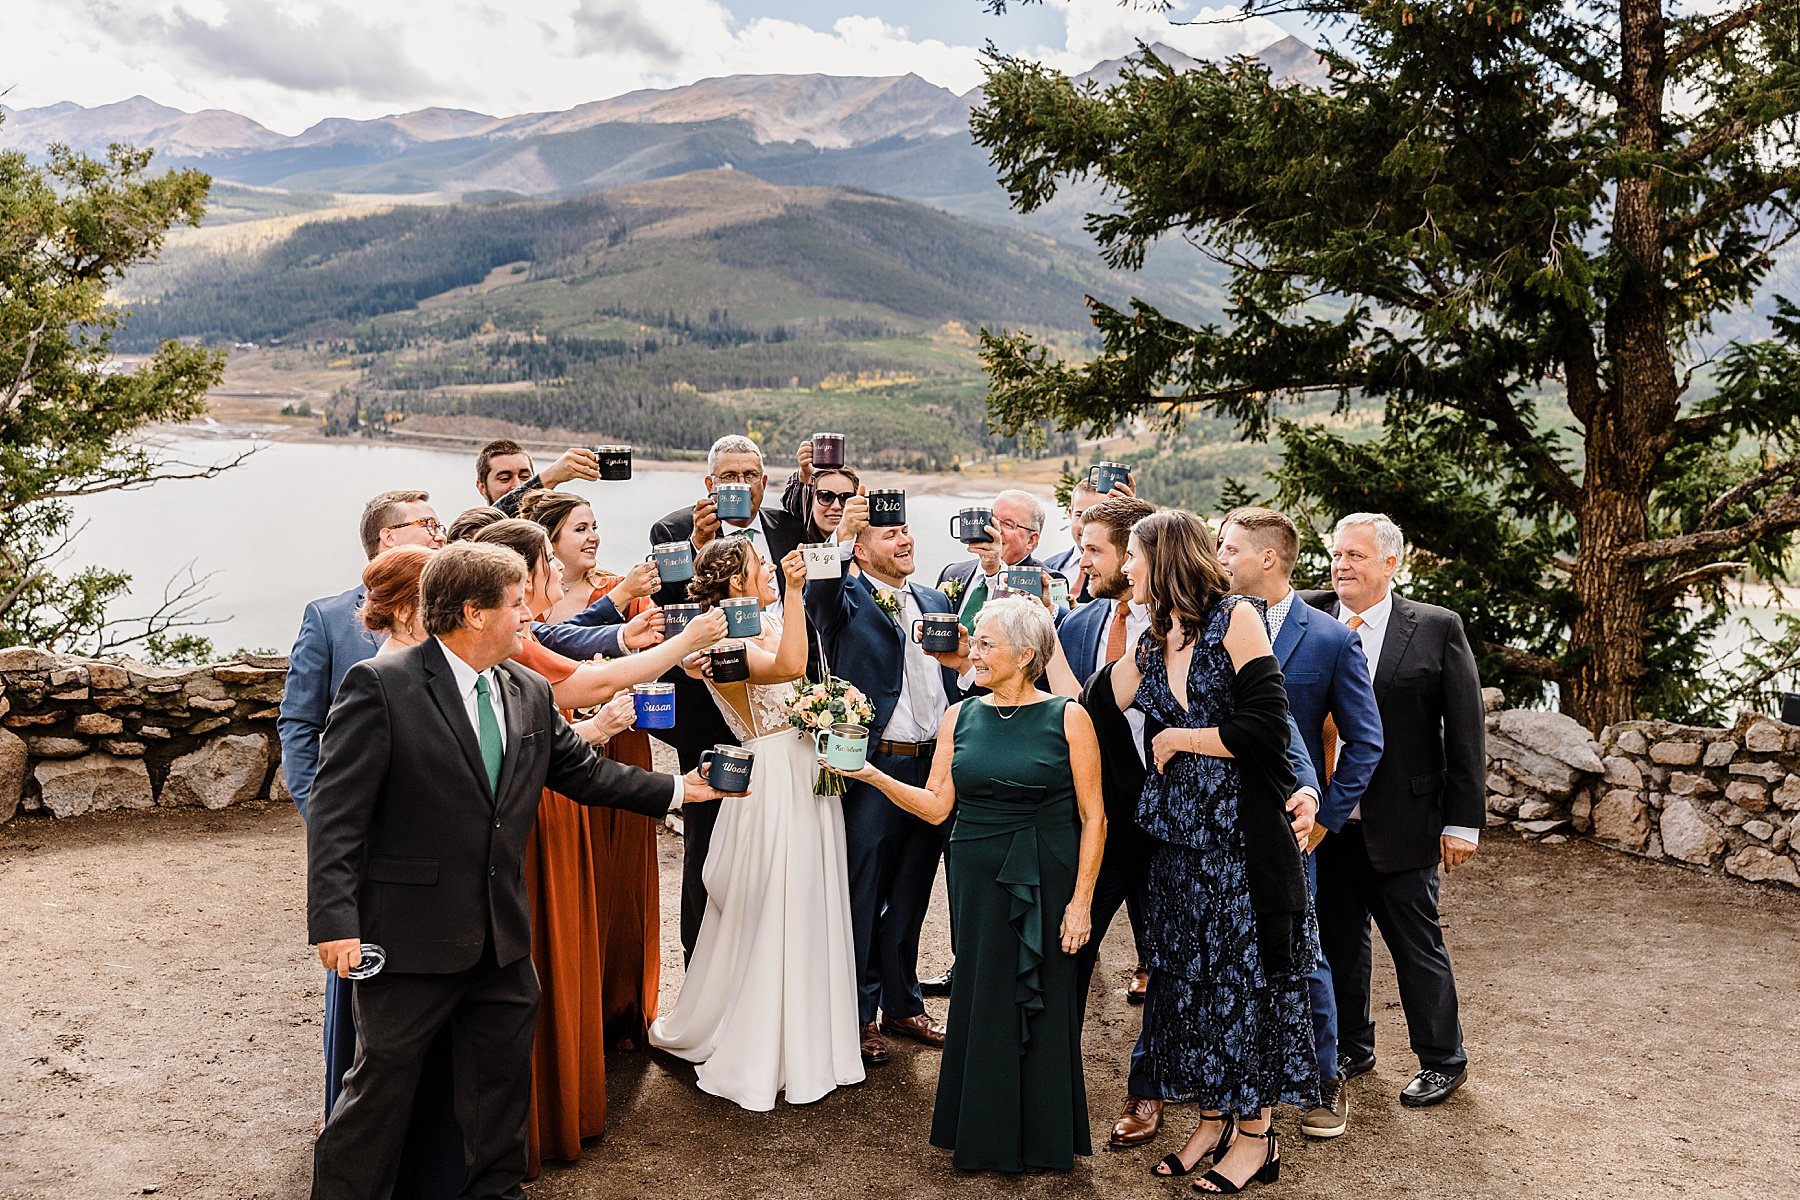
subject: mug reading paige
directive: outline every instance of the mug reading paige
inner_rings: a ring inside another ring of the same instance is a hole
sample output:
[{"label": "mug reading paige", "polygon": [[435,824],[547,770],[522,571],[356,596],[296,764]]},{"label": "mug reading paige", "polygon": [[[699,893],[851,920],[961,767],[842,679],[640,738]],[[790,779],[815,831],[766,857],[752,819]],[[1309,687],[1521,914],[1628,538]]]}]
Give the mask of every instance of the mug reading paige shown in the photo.
[{"label": "mug reading paige", "polygon": [[841,565],[838,545],[831,543],[817,543],[802,545],[809,580],[827,580],[841,577]]}]

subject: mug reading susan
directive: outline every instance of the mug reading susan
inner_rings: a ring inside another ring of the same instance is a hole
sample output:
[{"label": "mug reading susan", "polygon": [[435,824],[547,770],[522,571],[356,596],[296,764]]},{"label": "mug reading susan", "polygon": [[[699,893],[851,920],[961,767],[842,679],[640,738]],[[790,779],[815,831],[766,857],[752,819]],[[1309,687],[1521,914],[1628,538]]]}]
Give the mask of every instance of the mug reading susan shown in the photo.
[{"label": "mug reading susan", "polygon": [[599,480],[618,481],[632,479],[632,449],[630,445],[612,444],[614,445],[597,445],[590,448],[598,460]]},{"label": "mug reading susan", "polygon": [[868,730],[864,726],[847,723],[839,723],[826,730],[821,730],[817,735],[817,754],[828,766],[845,771],[855,771],[861,769],[867,762]]},{"label": "mug reading susan", "polygon": [[659,578],[664,585],[690,581],[694,576],[694,561],[692,544],[686,541],[655,544],[648,560],[656,564]]},{"label": "mug reading susan", "polygon": [[720,521],[747,521],[755,515],[751,484],[724,483],[718,485],[714,494]]},{"label": "mug reading susan", "polygon": [[896,526],[906,524],[906,492],[902,489],[870,489],[867,494],[869,505],[869,525],[874,526]]},{"label": "mug reading susan", "polygon": [[737,746],[721,744],[701,753],[697,767],[698,771],[708,785],[721,793],[743,794],[749,791],[755,756],[754,752]]},{"label": "mug reading susan", "polygon": [[802,544],[807,572],[807,579],[812,580],[826,580],[840,578],[842,571],[838,545],[833,543]]},{"label": "mug reading susan", "polygon": [[927,613],[912,623],[912,640],[929,653],[948,653],[958,650],[962,630],[957,616],[953,613]]},{"label": "mug reading susan", "polygon": [[951,520],[951,535],[966,544],[989,541],[989,537],[985,528],[993,522],[993,514],[991,508],[983,507],[966,507],[959,510]]},{"label": "mug reading susan", "polygon": [[634,685],[634,702],[636,714],[636,728],[641,729],[669,729],[675,726],[675,703],[674,687],[672,683],[651,682]]},{"label": "mug reading susan", "polygon": [[733,597],[722,600],[719,606],[728,619],[728,636],[735,638],[757,637],[762,631],[762,612],[760,603],[755,597]]}]

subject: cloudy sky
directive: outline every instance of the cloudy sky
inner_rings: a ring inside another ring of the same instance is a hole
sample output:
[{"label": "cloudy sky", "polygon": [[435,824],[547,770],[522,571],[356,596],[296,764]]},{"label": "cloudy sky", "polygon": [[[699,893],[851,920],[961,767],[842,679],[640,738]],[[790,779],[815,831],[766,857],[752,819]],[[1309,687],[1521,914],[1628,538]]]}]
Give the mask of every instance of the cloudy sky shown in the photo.
[{"label": "cloudy sky", "polygon": [[559,109],[643,87],[669,87],[712,76],[742,73],[916,74],[961,93],[980,82],[979,49],[986,41],[1075,71],[1130,50],[1137,39],[1166,42],[1199,57],[1256,51],[1285,32],[1267,21],[1211,23],[1233,11],[1180,0],[1165,14],[1146,0],[1045,0],[994,18],[973,0],[389,0],[0,0],[0,103],[23,109],[69,100],[90,106],[140,95],[190,111],[214,106],[244,113],[283,133],[293,133],[326,116],[370,117],[434,105],[474,109],[496,115]]}]

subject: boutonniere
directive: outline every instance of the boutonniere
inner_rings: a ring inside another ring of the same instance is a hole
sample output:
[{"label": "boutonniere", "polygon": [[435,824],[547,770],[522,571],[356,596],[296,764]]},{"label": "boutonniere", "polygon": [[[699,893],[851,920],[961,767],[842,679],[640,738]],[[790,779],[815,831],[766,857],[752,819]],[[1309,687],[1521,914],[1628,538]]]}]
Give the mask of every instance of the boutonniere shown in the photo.
[{"label": "boutonniere", "polygon": [[900,620],[900,606],[898,593],[878,589],[875,593],[875,601],[878,607],[898,625]]},{"label": "boutonniere", "polygon": [[959,604],[964,590],[965,585],[963,581],[955,578],[945,580],[940,586],[940,589],[954,606]]}]

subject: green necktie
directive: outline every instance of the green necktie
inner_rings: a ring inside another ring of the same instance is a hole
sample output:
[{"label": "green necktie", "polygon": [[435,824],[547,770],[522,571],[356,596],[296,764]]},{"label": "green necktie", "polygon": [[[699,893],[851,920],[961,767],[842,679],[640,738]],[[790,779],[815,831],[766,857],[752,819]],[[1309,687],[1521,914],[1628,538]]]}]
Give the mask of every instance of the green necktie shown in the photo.
[{"label": "green necktie", "polygon": [[987,598],[987,586],[985,576],[978,576],[974,585],[969,590],[962,608],[960,623],[972,634],[974,630],[976,619]]},{"label": "green necktie", "polygon": [[478,717],[478,732],[480,751],[490,787],[490,791],[496,793],[504,755],[501,732],[490,698],[490,688],[488,678],[485,674],[478,675],[476,686]]}]

